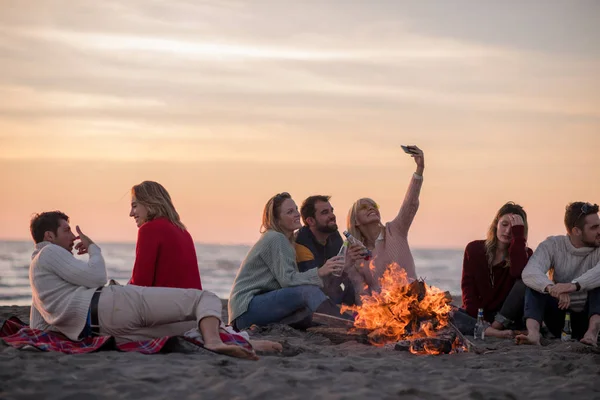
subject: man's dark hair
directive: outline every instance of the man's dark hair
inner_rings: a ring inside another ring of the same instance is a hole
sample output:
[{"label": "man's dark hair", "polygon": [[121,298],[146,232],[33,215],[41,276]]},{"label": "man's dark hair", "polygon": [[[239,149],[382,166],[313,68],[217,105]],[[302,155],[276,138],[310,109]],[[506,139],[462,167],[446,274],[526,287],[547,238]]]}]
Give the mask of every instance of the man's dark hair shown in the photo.
[{"label": "man's dark hair", "polygon": [[575,226],[583,231],[585,224],[585,216],[592,214],[597,214],[599,211],[599,207],[597,204],[593,204],[585,202],[572,202],[566,206],[565,216],[564,221],[566,229],[570,233]]},{"label": "man's dark hair", "polygon": [[328,202],[332,196],[319,195],[315,195],[309,197],[302,203],[300,211],[302,219],[304,225],[307,225],[306,219],[310,217],[315,218],[316,214],[315,204],[320,201],[323,202]]},{"label": "man's dark hair", "polygon": [[59,211],[52,211],[50,212],[44,212],[39,214],[35,214],[32,218],[30,224],[30,229],[32,237],[35,243],[41,243],[44,239],[44,235],[46,231],[50,231],[57,234],[61,219],[62,220],[69,221],[69,217],[65,214]]}]

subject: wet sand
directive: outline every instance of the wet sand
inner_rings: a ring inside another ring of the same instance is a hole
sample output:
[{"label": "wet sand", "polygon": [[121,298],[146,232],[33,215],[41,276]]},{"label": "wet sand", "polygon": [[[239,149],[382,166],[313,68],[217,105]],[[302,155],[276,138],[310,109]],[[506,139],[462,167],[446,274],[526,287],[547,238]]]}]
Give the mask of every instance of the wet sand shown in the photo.
[{"label": "wet sand", "polygon": [[[280,341],[284,347],[284,353],[275,355],[262,355],[259,361],[240,360],[218,355],[202,350],[151,355],[105,351],[82,355],[69,355],[17,350],[0,343],[0,399],[128,399],[132,398],[169,399],[247,399],[279,398],[292,399],[326,398],[331,399],[561,399],[566,398],[589,399],[600,398],[600,351],[576,342],[565,344],[555,340],[540,348],[514,345],[510,340],[488,339],[480,349],[482,354],[470,353],[436,356],[419,356],[393,350],[392,346],[380,348],[351,342],[335,345],[321,335],[298,331],[285,326],[276,325],[252,332],[252,338]],[[0,320],[15,315],[28,322],[29,307],[0,307]]]}]

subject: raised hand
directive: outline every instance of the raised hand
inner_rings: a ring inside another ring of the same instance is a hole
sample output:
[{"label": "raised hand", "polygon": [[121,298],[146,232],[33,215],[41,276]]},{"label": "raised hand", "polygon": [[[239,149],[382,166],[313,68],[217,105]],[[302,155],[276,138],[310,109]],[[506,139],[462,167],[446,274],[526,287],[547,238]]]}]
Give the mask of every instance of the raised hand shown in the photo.
[{"label": "raised hand", "polygon": [[416,146],[412,145],[413,146],[408,146],[408,147],[412,154],[411,155],[414,159],[417,166],[417,174],[422,175],[425,166],[424,161],[424,152]]},{"label": "raised hand", "polygon": [[78,225],[77,224],[76,229],[78,235],[75,240],[80,240],[80,242],[75,245],[75,249],[79,252],[77,252],[78,255],[87,254],[89,250],[89,246],[94,243],[90,238],[81,231]]},{"label": "raised hand", "polygon": [[508,217],[509,221],[512,227],[513,226],[524,225],[524,221],[522,217],[520,215],[516,214],[509,214]]}]

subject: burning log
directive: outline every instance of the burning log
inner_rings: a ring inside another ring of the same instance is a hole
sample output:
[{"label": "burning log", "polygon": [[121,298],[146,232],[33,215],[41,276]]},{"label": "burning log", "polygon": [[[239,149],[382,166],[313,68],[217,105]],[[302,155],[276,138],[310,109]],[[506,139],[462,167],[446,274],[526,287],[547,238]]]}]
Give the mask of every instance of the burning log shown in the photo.
[{"label": "burning log", "polygon": [[452,352],[458,334],[452,329],[446,329],[437,333],[436,336],[415,338],[408,340],[399,341],[395,346],[395,350],[402,351],[409,351],[414,354],[448,354]]},{"label": "burning log", "polygon": [[361,296],[362,304],[358,306],[344,308],[356,312],[355,327],[369,332],[367,336],[371,344],[382,345],[395,341],[397,350],[407,350],[419,354],[438,354],[463,350],[466,343],[454,328],[449,325],[449,319],[451,296],[434,287],[429,286],[422,280],[409,282],[405,271],[396,265],[390,265],[380,280],[379,285],[380,290],[373,291],[371,296]]},{"label": "burning log", "polygon": [[414,354],[449,354],[452,350],[453,342],[446,339],[442,339],[434,337],[427,337],[423,338],[414,339],[411,343],[410,352]]}]

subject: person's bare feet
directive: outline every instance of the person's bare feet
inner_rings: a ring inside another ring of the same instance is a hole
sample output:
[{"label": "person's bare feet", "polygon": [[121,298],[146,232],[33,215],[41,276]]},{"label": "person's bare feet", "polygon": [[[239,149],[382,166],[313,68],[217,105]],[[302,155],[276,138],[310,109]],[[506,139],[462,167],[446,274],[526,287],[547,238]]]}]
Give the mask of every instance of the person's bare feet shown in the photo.
[{"label": "person's bare feet", "polygon": [[259,358],[254,351],[250,351],[240,346],[236,345],[228,345],[221,342],[216,342],[214,343],[205,343],[204,346],[206,349],[220,354],[226,355],[237,358],[247,359],[254,360],[258,360]]},{"label": "person's bare feet", "polygon": [[514,334],[512,330],[502,330],[496,329],[490,326],[485,331],[485,335],[489,337],[506,338],[513,338]]},{"label": "person's bare feet", "polygon": [[541,346],[540,338],[540,334],[538,331],[537,333],[531,332],[526,335],[522,334],[516,336],[515,339],[515,343],[518,345],[526,344],[527,345],[534,345]]},{"label": "person's bare feet", "polygon": [[598,347],[597,339],[598,335],[597,333],[595,334],[591,332],[588,331],[580,341],[581,343],[594,347]]},{"label": "person's bare feet", "polygon": [[250,343],[256,351],[275,353],[275,352],[279,353],[283,351],[283,347],[280,343],[272,341],[264,340],[251,340]]}]

